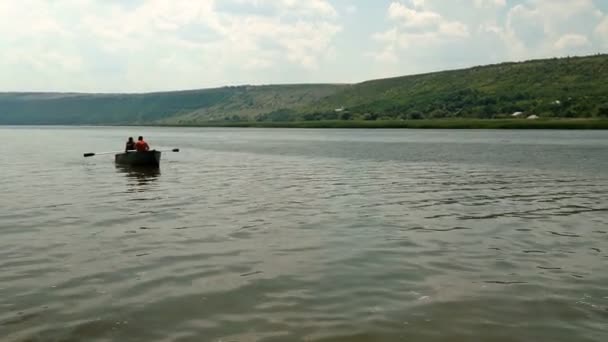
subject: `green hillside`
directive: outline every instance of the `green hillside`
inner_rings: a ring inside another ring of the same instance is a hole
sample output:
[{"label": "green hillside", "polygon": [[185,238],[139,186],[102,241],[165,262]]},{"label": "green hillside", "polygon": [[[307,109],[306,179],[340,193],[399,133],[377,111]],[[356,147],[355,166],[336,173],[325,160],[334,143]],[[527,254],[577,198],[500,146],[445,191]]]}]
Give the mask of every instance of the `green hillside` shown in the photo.
[{"label": "green hillside", "polygon": [[22,93],[0,93],[0,124],[153,124],[194,125],[212,122],[294,122],[328,120],[389,120],[455,118],[498,118],[510,116],[513,112],[524,112],[524,116],[533,114],[543,117],[583,118],[592,117],[608,117],[608,55],[539,60],[516,63],[507,63],[456,70],[370,81],[349,85],[317,84],[293,85],[245,86],[186,91],[137,94]]},{"label": "green hillside", "polygon": [[345,89],[347,85],[317,84],[311,85],[284,85],[235,87],[229,98],[219,102],[185,113],[173,115],[162,120],[161,123],[174,124],[193,124],[206,121],[244,121],[255,120],[265,115],[279,111],[284,108],[302,109],[326,97]]},{"label": "green hillside", "polygon": [[200,90],[138,94],[90,94],[68,93],[0,93],[0,124],[131,124],[174,123],[191,124],[199,121],[222,120],[252,120],[261,113],[269,113],[284,107],[294,108],[309,105],[344,88],[344,85],[319,84],[305,85],[259,86],[242,86]]},{"label": "green hillside", "polygon": [[[321,101],[310,107],[304,117],[311,119],[408,119],[453,117],[492,118],[506,116],[520,111],[529,115],[533,114],[543,117],[590,117],[599,116],[608,117],[608,55],[586,57],[540,60],[518,63],[508,63],[451,71],[370,81],[354,85]],[[340,107],[347,107],[342,113],[334,110]]]}]

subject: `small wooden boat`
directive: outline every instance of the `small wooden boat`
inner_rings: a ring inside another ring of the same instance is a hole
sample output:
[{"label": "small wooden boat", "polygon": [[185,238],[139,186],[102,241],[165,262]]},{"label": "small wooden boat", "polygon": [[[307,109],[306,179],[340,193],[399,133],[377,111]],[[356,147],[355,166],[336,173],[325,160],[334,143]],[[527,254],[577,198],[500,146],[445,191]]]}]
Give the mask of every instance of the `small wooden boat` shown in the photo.
[{"label": "small wooden boat", "polygon": [[161,155],[161,151],[152,150],[151,151],[141,152],[131,151],[120,153],[115,155],[115,163],[117,164],[133,166],[153,166],[158,167],[160,163]]}]

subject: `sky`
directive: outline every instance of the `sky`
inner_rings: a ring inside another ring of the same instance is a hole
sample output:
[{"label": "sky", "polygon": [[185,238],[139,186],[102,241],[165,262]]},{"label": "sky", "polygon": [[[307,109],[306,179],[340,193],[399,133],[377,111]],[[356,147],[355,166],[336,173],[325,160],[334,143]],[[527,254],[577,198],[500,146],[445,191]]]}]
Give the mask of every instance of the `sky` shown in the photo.
[{"label": "sky", "polygon": [[608,0],[0,0],[0,91],[142,92],[205,88],[229,85],[307,83],[354,83],[366,80],[505,62],[560,56],[588,55],[608,52]]}]

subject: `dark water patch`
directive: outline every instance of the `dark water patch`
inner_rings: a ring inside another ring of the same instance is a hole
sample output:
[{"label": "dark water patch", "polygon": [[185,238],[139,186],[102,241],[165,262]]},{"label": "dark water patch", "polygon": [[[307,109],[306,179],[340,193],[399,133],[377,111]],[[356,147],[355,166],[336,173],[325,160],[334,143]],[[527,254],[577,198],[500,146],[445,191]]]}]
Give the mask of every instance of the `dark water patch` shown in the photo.
[{"label": "dark water patch", "polygon": [[0,326],[18,325],[29,321],[39,317],[42,314],[39,312],[27,313],[21,312],[17,312],[16,317],[4,321],[0,321]]},{"label": "dark water patch", "polygon": [[528,284],[528,282],[520,281],[503,281],[491,280],[489,281],[484,281],[484,283],[490,284],[509,285]]},{"label": "dark water patch", "polygon": [[427,232],[446,232],[457,231],[466,230],[470,230],[473,228],[464,227],[460,227],[440,228],[434,228],[418,227],[414,227],[412,228],[411,228],[406,229],[410,231]]},{"label": "dark water patch", "polygon": [[580,235],[568,233],[561,233],[557,232],[549,231],[550,234],[563,237],[577,237],[575,238],[581,237]]},{"label": "dark water patch", "polygon": [[175,227],[171,229],[177,230],[181,230],[190,229],[194,227],[183,226],[181,227]]},{"label": "dark water patch", "polygon": [[288,248],[280,247],[274,251],[281,252],[293,253],[304,252],[316,252],[322,250],[319,246],[312,246],[306,247],[302,246],[304,247],[300,247]]},{"label": "dark water patch", "polygon": [[447,217],[451,217],[455,215],[456,214],[436,214],[438,215],[434,215],[425,217],[425,219],[435,219]]}]

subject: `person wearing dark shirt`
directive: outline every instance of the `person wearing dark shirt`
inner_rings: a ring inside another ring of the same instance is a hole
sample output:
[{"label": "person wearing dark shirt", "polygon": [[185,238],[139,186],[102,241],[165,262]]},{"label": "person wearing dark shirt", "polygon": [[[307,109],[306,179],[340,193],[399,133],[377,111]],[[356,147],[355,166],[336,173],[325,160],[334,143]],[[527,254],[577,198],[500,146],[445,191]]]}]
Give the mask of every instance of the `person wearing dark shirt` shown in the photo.
[{"label": "person wearing dark shirt", "polygon": [[135,144],[135,148],[138,152],[142,152],[149,151],[149,146],[147,142],[145,142],[142,136],[139,136],[138,140]]},{"label": "person wearing dark shirt", "polygon": [[133,137],[129,137],[127,142],[126,144],[125,151],[128,151],[135,150],[136,145],[134,141]]}]

